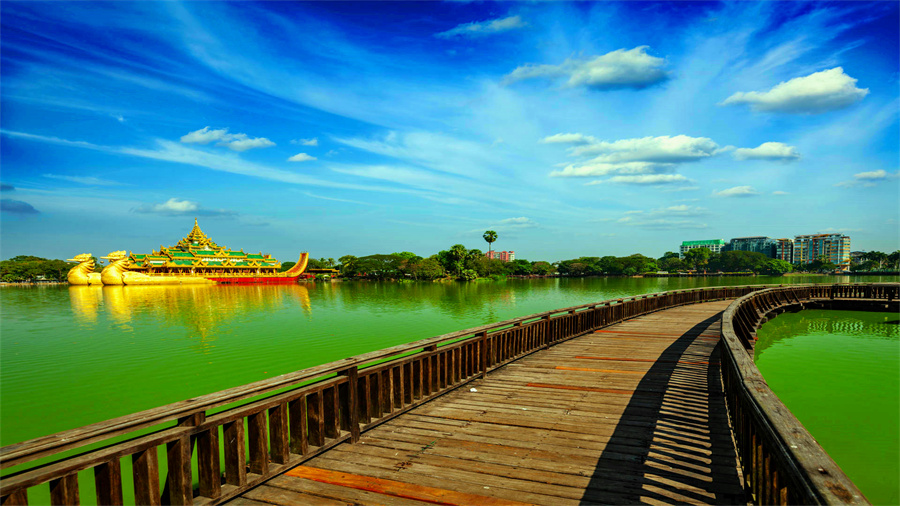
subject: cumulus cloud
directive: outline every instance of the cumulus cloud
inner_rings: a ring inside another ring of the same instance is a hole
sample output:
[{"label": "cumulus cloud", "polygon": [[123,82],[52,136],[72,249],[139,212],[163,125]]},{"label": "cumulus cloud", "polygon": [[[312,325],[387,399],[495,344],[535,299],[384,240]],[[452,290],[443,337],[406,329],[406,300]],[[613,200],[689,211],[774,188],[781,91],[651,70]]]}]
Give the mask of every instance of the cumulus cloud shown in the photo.
[{"label": "cumulus cloud", "polygon": [[705,215],[709,212],[706,208],[681,204],[653,209],[646,211],[638,210],[626,211],[623,217],[617,220],[618,223],[630,226],[652,229],[665,229],[669,228],[688,229],[700,229],[707,228],[706,224],[691,220],[687,218]]},{"label": "cumulus cloud", "polygon": [[290,140],[291,144],[316,147],[320,144],[317,137],[307,139],[302,139]]},{"label": "cumulus cloud", "polygon": [[0,183],[0,192],[4,192],[13,191],[15,190],[15,187],[12,185],[4,183]]},{"label": "cumulus cloud", "polygon": [[795,147],[778,142],[766,142],[755,148],[742,148],[736,149],[733,153],[734,158],[738,160],[760,160],[783,161],[787,162],[791,161],[795,161],[800,158],[800,154]]},{"label": "cumulus cloud", "polygon": [[717,143],[708,138],[702,137],[692,137],[684,135],[664,136],[623,139],[612,142],[601,141],[588,143],[571,149],[572,155],[586,155],[601,154],[595,161],[614,163],[619,162],[640,161],[662,163],[678,163],[695,161],[713,156],[721,151]]},{"label": "cumulus cloud", "polygon": [[900,171],[892,173],[890,173],[882,169],[877,170],[862,172],[855,174],[853,180],[838,183],[834,186],[843,187],[853,187],[857,186],[870,187],[874,187],[878,183],[894,178],[900,177]]},{"label": "cumulus cloud", "polygon": [[857,80],[844,73],[842,66],[814,73],[804,77],[795,78],[777,85],[768,91],[760,92],[737,92],[726,99],[720,105],[747,104],[754,110],[770,112],[818,114],[847,107],[860,101],[869,93],[869,89],[861,89],[856,86]]},{"label": "cumulus cloud", "polygon": [[160,214],[170,216],[207,216],[211,217],[216,216],[233,216],[237,214],[233,211],[222,209],[216,210],[203,208],[196,202],[171,198],[165,202],[160,204],[147,204],[133,209],[134,212],[143,213]]},{"label": "cumulus cloud", "polygon": [[681,183],[686,182],[690,182],[691,180],[682,175],[676,174],[651,174],[649,175],[617,175],[605,180],[600,180],[587,183],[587,185],[595,185],[607,183],[620,184],[645,185],[657,185]]},{"label": "cumulus cloud", "polygon": [[243,133],[233,134],[228,132],[227,128],[214,130],[207,126],[201,129],[188,133],[180,138],[181,143],[196,144],[208,144],[215,141],[217,146],[225,146],[235,151],[245,151],[251,149],[275,146],[275,143],[264,137],[252,138]]},{"label": "cumulus cloud", "polygon": [[0,212],[3,212],[13,214],[28,215],[39,214],[40,212],[31,205],[25,202],[9,199],[0,199]]},{"label": "cumulus cloud", "polygon": [[567,78],[566,87],[585,87],[596,90],[641,89],[663,82],[669,78],[669,73],[662,68],[666,63],[664,59],[647,54],[648,46],[640,46],[629,50],[621,49],[587,59],[569,58],[559,65],[526,65],[518,67],[505,77],[504,82],[508,84],[519,81],[539,78],[548,79]]},{"label": "cumulus cloud", "polygon": [[99,178],[91,176],[75,176],[51,174],[43,174],[44,177],[72,182],[85,185],[98,186],[121,186],[124,184],[118,182]]},{"label": "cumulus cloud", "polygon": [[745,186],[738,186],[719,191],[714,191],[713,194],[717,196],[724,197],[749,197],[759,195],[759,192],[751,186]]},{"label": "cumulus cloud", "polygon": [[436,33],[434,37],[448,39],[456,37],[471,38],[484,36],[508,31],[523,28],[528,25],[517,15],[508,17],[478,22],[465,23],[443,32]]},{"label": "cumulus cloud", "polygon": [[295,162],[300,162],[316,160],[317,158],[309,155],[305,153],[299,153],[295,155],[288,158],[288,161]]},{"label": "cumulus cloud", "polygon": [[600,162],[591,160],[582,164],[571,164],[566,166],[561,170],[554,171],[550,173],[550,177],[598,177],[617,174],[651,174],[660,172],[674,166],[674,164],[662,164],[647,162],[635,162],[613,163]]}]

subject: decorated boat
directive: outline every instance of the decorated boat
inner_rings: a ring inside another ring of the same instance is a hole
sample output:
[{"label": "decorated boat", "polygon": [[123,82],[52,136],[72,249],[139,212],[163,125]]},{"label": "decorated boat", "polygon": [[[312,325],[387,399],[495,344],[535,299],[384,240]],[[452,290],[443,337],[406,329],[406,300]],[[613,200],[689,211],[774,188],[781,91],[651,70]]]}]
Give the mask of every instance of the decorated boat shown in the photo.
[{"label": "decorated boat", "polygon": [[[104,285],[171,285],[194,284],[286,284],[295,283],[304,274],[308,261],[308,253],[301,253],[297,263],[286,272],[279,272],[282,264],[270,255],[261,253],[247,253],[242,250],[235,251],[218,245],[203,232],[195,219],[194,226],[187,236],[173,246],[161,248],[146,255],[117,251],[103,257],[110,262],[98,276]],[[69,280],[71,284],[93,284],[96,278],[87,280],[82,274],[89,266],[84,262],[70,271]],[[76,259],[85,256],[80,254]]]}]

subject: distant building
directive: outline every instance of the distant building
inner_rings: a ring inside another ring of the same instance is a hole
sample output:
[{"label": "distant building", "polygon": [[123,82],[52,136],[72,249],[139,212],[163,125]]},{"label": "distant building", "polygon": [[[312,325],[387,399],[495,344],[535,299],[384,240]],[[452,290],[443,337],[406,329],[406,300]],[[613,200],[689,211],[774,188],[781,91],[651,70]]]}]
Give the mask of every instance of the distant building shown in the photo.
[{"label": "distant building", "polygon": [[491,259],[498,259],[504,262],[509,262],[515,260],[515,255],[514,251],[490,251],[486,253],[485,252],[485,256]]},{"label": "distant building", "polygon": [[727,250],[734,251],[744,251],[761,253],[769,257],[773,257],[773,248],[775,245],[775,240],[768,237],[760,236],[752,237],[732,238],[729,243]]},{"label": "distant building", "polygon": [[790,263],[793,263],[794,244],[793,239],[785,238],[774,239],[773,252],[773,258],[783,260]]},{"label": "distant building", "polygon": [[713,253],[720,253],[726,244],[726,242],[722,239],[717,239],[713,240],[684,241],[680,247],[679,257],[683,259],[686,252],[692,249],[704,247],[708,249]]},{"label": "distant building", "polygon": [[850,237],[840,234],[814,234],[810,235],[799,235],[794,238],[794,263],[806,264],[821,259],[838,265],[840,270],[848,270],[850,263]]}]

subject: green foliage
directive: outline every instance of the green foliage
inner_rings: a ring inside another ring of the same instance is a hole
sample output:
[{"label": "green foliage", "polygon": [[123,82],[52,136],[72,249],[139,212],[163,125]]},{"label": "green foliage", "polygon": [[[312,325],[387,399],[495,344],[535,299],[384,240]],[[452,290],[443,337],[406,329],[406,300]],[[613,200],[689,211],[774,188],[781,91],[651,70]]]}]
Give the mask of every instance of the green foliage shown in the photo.
[{"label": "green foliage", "polygon": [[702,270],[706,268],[712,252],[707,248],[701,247],[692,249],[691,249],[684,253],[684,262],[693,269]]},{"label": "green foliage", "polygon": [[780,259],[768,259],[765,267],[763,270],[766,274],[775,275],[782,275],[792,271],[793,267],[790,263]]},{"label": "green foliage", "polygon": [[512,274],[517,275],[528,275],[532,274],[533,270],[532,263],[526,260],[522,259],[518,259],[511,262]]},{"label": "green foliage", "polygon": [[670,256],[665,256],[661,258],[657,262],[660,270],[666,271],[671,273],[678,272],[683,272],[688,270],[688,265],[675,254],[674,258]]},{"label": "green foliage", "polygon": [[537,261],[532,263],[532,273],[536,275],[548,275],[555,272],[555,268],[549,263],[545,261]]},{"label": "green foliage", "polygon": [[491,248],[492,243],[496,241],[498,237],[498,235],[496,231],[491,230],[487,230],[483,235],[483,239],[489,244],[489,251]]},{"label": "green foliage", "polygon": [[318,260],[313,258],[309,258],[308,261],[307,268],[310,269],[318,269],[327,268],[325,263],[321,260]]},{"label": "green foliage", "polygon": [[292,268],[296,265],[296,262],[290,261],[286,262],[282,262],[279,272],[285,272]]},{"label": "green foliage", "polygon": [[463,280],[470,281],[477,279],[478,274],[475,270],[471,269],[464,269],[460,274],[459,278]]},{"label": "green foliage", "polygon": [[771,259],[761,253],[735,250],[737,251],[727,251],[717,255],[712,255],[708,262],[710,270],[726,272],[768,272],[769,267],[768,263]]},{"label": "green foliage", "polygon": [[77,264],[56,259],[52,260],[34,256],[20,255],[4,261],[0,261],[0,279],[6,282],[32,282],[42,280],[65,281],[69,270]]}]

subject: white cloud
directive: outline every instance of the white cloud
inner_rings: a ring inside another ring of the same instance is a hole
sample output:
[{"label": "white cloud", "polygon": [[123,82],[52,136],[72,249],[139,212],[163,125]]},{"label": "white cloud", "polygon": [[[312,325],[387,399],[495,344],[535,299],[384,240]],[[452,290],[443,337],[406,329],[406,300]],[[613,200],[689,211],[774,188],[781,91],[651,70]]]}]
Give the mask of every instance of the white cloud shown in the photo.
[{"label": "white cloud", "polygon": [[[664,192],[669,193],[688,191],[695,191],[700,189],[700,187],[698,186],[683,186],[685,187],[674,188],[663,190]],[[692,201],[698,199],[689,199]]]},{"label": "white cloud", "polygon": [[591,143],[571,149],[573,155],[580,155],[601,154],[595,161],[611,163],[634,161],[639,161],[663,163],[678,163],[695,161],[713,156],[721,151],[717,143],[708,138],[702,137],[698,138],[684,135],[664,136],[623,139],[612,142],[603,141]]},{"label": "white cloud", "polygon": [[755,190],[752,186],[738,186],[719,191],[714,191],[713,194],[717,196],[724,197],[749,197],[759,195],[759,192]]},{"label": "white cloud", "polygon": [[773,190],[772,195],[780,196],[787,195],[790,193],[783,191],[774,191]]},{"label": "white cloud", "polygon": [[125,116],[123,116],[119,114],[114,114],[111,116],[121,123],[123,123],[126,121],[124,117]]},{"label": "white cloud", "polygon": [[572,164],[565,167],[561,170],[551,172],[549,177],[596,177],[617,174],[651,174],[663,171],[670,167],[674,166],[674,164],[662,164],[647,162],[636,162],[610,163],[589,161],[583,164]]},{"label": "white cloud", "polygon": [[188,133],[179,139],[183,143],[207,144],[211,142],[215,142],[220,146],[225,146],[235,151],[245,151],[251,149],[275,146],[275,143],[264,137],[256,138],[251,138],[242,133],[234,134],[229,133],[227,128],[212,130],[208,126],[201,129]]},{"label": "white cloud", "polygon": [[75,176],[51,174],[43,174],[44,177],[72,182],[80,184],[96,186],[121,186],[125,184],[114,181],[107,180],[91,176]]},{"label": "white cloud", "polygon": [[295,162],[300,162],[316,160],[317,158],[309,155],[305,153],[299,153],[295,155],[288,158],[288,161]]},{"label": "white cloud", "polygon": [[508,31],[523,28],[528,25],[517,15],[507,17],[479,22],[473,22],[461,24],[449,30],[435,34],[435,37],[447,39],[458,37],[479,37]]},{"label": "white cloud", "polygon": [[640,46],[629,50],[621,49],[588,59],[568,59],[559,65],[526,65],[518,67],[505,77],[504,82],[511,83],[528,79],[568,77],[566,85],[570,87],[582,86],[598,90],[609,90],[629,88],[640,89],[668,80],[668,72],[662,69],[666,62],[663,58],[647,55],[648,46]]},{"label": "white cloud", "polygon": [[869,92],[867,88],[862,90],[856,86],[857,80],[844,73],[842,66],[792,79],[777,85],[767,92],[737,92],[726,99],[720,105],[749,104],[753,110],[771,112],[818,114],[847,107],[862,100]]},{"label": "white cloud", "polygon": [[654,218],[639,216],[626,216],[616,221],[624,225],[657,230],[678,229],[704,229],[709,227],[706,224],[684,219]]},{"label": "white cloud", "polygon": [[234,216],[236,212],[223,209],[215,210],[207,209],[203,208],[196,202],[171,198],[164,203],[143,205],[132,210],[135,212],[144,213],[152,213],[173,216],[193,215],[198,216]]},{"label": "white cloud", "polygon": [[834,185],[840,187],[853,187],[857,186],[870,187],[874,187],[877,183],[885,181],[889,179],[900,177],[900,171],[892,173],[889,173],[882,169],[872,171],[868,171],[855,174],[853,180],[841,182]]},{"label": "white cloud", "polygon": [[308,139],[302,139],[290,140],[291,144],[309,146],[315,147],[319,145],[318,137]]},{"label": "white cloud", "polygon": [[734,158],[738,160],[762,160],[785,161],[794,161],[800,159],[800,154],[795,147],[779,142],[766,142],[755,148],[742,148],[736,149],[733,153]]},{"label": "white cloud", "polygon": [[549,144],[556,143],[573,144],[577,145],[586,144],[590,144],[599,142],[596,138],[578,133],[561,133],[545,137],[540,142]]},{"label": "white cloud", "polygon": [[534,221],[529,218],[525,217],[517,217],[513,218],[509,218],[498,221],[498,226],[495,228],[507,229],[520,228],[533,228],[539,226]]},{"label": "white cloud", "polygon": [[691,180],[682,175],[676,174],[653,174],[649,175],[620,175],[614,176],[606,180],[589,182],[587,185],[597,185],[606,183],[623,184],[648,185],[671,184],[685,182],[690,182]]}]

